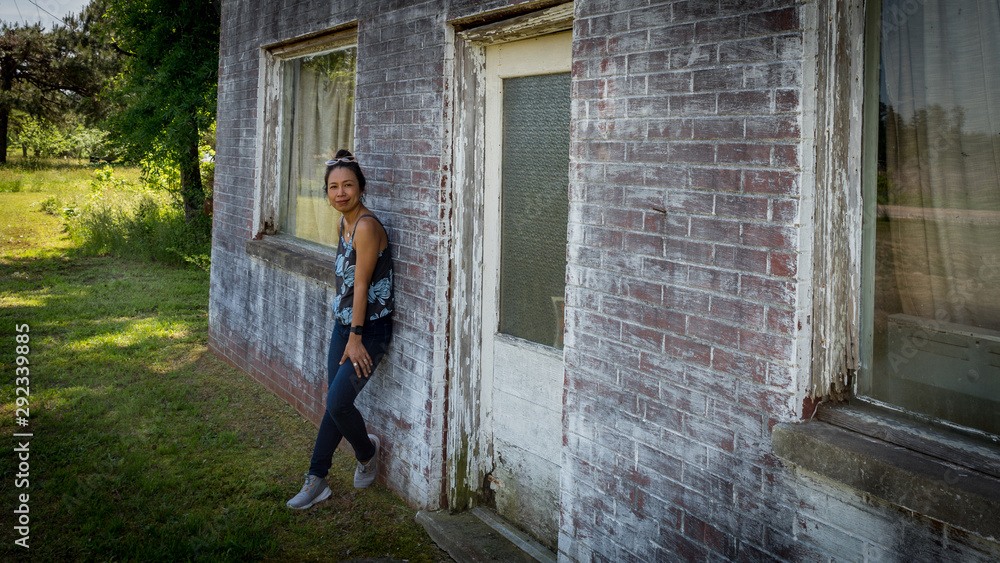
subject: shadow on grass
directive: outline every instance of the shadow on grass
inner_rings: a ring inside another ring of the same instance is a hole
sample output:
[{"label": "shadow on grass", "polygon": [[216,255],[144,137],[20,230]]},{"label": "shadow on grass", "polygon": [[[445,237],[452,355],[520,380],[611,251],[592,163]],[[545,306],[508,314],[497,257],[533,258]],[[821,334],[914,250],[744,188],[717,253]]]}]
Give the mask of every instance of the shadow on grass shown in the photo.
[{"label": "shadow on grass", "polygon": [[[11,375],[0,382],[0,428],[4,433],[31,432],[26,487],[15,487],[15,478],[0,479],[0,498],[8,511],[17,507],[16,495],[29,494],[31,560],[243,561],[252,560],[341,560],[362,557],[390,557],[420,561],[447,560],[413,520],[413,511],[382,486],[359,492],[352,488],[353,460],[338,454],[330,475],[332,498],[306,512],[289,511],[283,503],[297,491],[310,455],[316,428],[296,414],[292,408],[206,351],[208,275],[203,271],[112,259],[53,256],[0,259],[0,343],[0,370]],[[24,429],[14,425],[16,415],[14,326],[30,325],[30,423]],[[14,545],[15,532],[7,526],[0,560],[27,560],[28,553]],[[20,469],[12,447],[0,454],[0,474],[13,477]]]}]

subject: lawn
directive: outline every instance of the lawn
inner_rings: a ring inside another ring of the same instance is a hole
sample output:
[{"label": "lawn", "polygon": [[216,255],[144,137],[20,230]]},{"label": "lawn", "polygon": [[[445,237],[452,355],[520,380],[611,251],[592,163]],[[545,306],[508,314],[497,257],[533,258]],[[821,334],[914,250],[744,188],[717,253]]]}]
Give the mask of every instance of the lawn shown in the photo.
[{"label": "lawn", "polygon": [[[67,200],[88,190],[86,178],[93,168],[68,166],[60,171],[0,169],[0,187],[21,181],[19,191],[0,192],[0,402],[0,429],[9,444],[0,456],[0,510],[6,513],[0,561],[122,560],[139,561],[335,561],[370,558],[449,561],[414,520],[415,511],[379,484],[367,490],[352,489],[353,459],[338,452],[330,477],[333,497],[307,511],[291,511],[283,505],[301,486],[316,428],[246,376],[215,358],[207,349],[208,274],[202,269],[173,267],[154,262],[81,255],[63,233],[61,219],[32,205],[52,196]],[[13,529],[21,508],[27,509],[29,551],[13,543],[22,536]],[[27,352],[28,369],[16,374],[18,352]],[[29,413],[18,413],[18,396]],[[27,420],[26,427],[15,424],[18,416]],[[25,399],[18,386],[31,388]],[[28,442],[27,452],[13,451]],[[23,508],[19,495],[29,495]]]}]

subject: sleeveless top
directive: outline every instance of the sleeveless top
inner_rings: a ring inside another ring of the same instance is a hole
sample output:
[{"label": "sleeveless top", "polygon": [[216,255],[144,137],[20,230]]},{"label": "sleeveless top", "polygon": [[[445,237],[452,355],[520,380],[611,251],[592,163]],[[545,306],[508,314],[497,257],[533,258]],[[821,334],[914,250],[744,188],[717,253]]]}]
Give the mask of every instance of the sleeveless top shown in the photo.
[{"label": "sleeveless top", "polygon": [[[353,232],[350,242],[345,241],[343,230],[344,221],[341,217],[340,233],[335,266],[337,294],[332,304],[335,317],[342,325],[351,326],[353,315],[354,291],[354,277],[357,255],[353,248],[354,236]],[[379,252],[368,290],[366,322],[386,317],[393,312],[393,275],[391,254],[386,230],[387,242],[386,248]],[[371,217],[382,225],[378,218],[371,214],[364,214],[358,220],[364,217]],[[356,232],[357,222],[354,231]]]}]

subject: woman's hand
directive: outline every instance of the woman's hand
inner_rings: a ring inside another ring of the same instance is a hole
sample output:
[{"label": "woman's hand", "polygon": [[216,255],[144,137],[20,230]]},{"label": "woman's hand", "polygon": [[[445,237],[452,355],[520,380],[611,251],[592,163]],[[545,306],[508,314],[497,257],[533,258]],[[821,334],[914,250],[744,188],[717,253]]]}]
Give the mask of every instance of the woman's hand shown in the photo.
[{"label": "woman's hand", "polygon": [[343,355],[340,361],[340,366],[346,361],[350,361],[354,367],[358,378],[365,377],[369,377],[372,371],[372,359],[363,345],[361,335],[351,334],[349,338]]}]

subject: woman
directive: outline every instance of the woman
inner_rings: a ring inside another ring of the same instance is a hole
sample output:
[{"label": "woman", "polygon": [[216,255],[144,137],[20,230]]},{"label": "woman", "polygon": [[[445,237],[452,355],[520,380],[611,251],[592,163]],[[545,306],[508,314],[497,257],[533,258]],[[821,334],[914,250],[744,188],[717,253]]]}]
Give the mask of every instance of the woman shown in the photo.
[{"label": "woman", "polygon": [[377,476],[380,441],[375,435],[367,433],[365,422],[353,402],[386,352],[392,334],[393,290],[392,264],[386,229],[362,202],[366,182],[357,160],[349,151],[340,150],[334,159],[326,162],[325,189],[331,205],[342,214],[336,261],[336,295],[332,304],[335,320],[328,356],[328,392],[326,408],[318,433],[310,467],[302,490],[286,504],[291,508],[305,509],[331,496],[326,477],[332,463],[332,456],[342,437],[353,447],[358,463],[353,483],[356,488],[366,488]]}]

